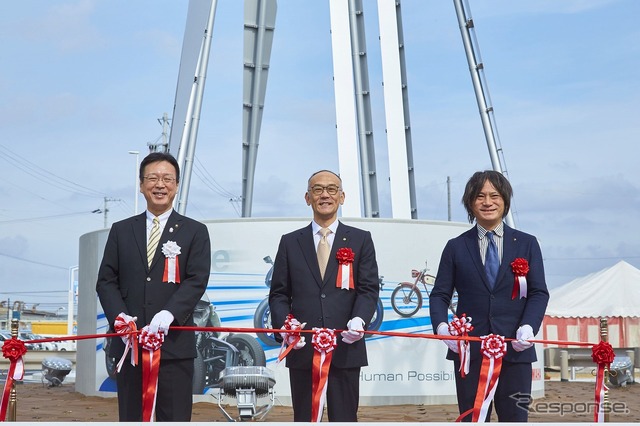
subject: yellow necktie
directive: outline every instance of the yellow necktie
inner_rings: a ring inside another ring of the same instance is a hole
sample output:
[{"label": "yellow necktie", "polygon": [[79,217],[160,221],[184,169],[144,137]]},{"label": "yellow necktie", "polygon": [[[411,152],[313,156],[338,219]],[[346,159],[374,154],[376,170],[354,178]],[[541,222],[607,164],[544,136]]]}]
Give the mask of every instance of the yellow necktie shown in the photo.
[{"label": "yellow necktie", "polygon": [[317,253],[318,263],[320,268],[321,276],[324,280],[324,276],[328,261],[330,252],[329,242],[328,244],[327,235],[332,231],[327,228],[321,228],[320,233],[322,236],[318,245],[317,249]]},{"label": "yellow necktie", "polygon": [[148,266],[151,266],[152,261],[154,256],[159,242],[160,236],[160,223],[158,218],[154,216],[153,222],[153,226],[150,233],[147,248],[147,254]]}]

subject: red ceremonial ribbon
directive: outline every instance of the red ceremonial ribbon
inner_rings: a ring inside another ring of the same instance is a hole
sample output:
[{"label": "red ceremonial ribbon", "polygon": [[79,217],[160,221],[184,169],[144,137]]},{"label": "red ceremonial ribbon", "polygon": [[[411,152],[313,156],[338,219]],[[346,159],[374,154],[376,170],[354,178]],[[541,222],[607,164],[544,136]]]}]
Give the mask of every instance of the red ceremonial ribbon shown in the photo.
[{"label": "red ceremonial ribbon", "polygon": [[304,328],[304,324],[301,325],[297,319],[291,314],[288,314],[284,324],[284,329],[287,334],[287,338],[283,338],[283,340],[279,356],[278,357],[278,362],[285,358],[288,354],[297,344],[301,338],[300,329]]},{"label": "red ceremonial ribbon", "polygon": [[527,260],[523,258],[516,258],[511,264],[512,270],[515,276],[514,280],[514,284],[512,292],[512,300],[519,296],[519,298],[527,298],[527,285],[526,276],[529,271],[529,265]]},{"label": "red ceremonial ribbon", "polygon": [[[468,337],[468,333],[473,330],[473,326],[471,324],[472,318],[463,313],[461,317],[454,316],[452,321],[448,324],[449,333],[454,336]],[[460,372],[461,378],[465,378],[469,371],[470,363],[470,342],[467,340],[457,340],[458,347],[458,351],[460,359]]]},{"label": "red ceremonial ribbon", "polygon": [[163,275],[163,282],[180,283],[180,278],[178,257],[177,255],[174,257],[165,257],[165,267]]},{"label": "red ceremonial ribbon", "polygon": [[312,343],[315,351],[314,352],[312,370],[312,413],[311,422],[321,422],[327,387],[329,370],[334,349],[337,345],[335,330],[324,328],[313,328],[314,334],[312,338]]},{"label": "red ceremonial ribbon", "polygon": [[505,339],[499,335],[491,334],[487,336],[481,336],[481,351],[483,356],[483,360],[481,366],[479,381],[473,408],[461,414],[455,421],[459,422],[464,418],[472,411],[472,422],[485,422],[486,417],[490,404],[493,399],[498,384],[502,363],[502,359],[507,350]]},{"label": "red ceremonial ribbon", "polygon": [[595,393],[595,401],[597,410],[594,413],[594,422],[604,422],[604,406],[603,406],[605,391],[608,390],[605,383],[604,376],[605,368],[609,368],[615,357],[615,354],[611,345],[607,342],[602,341],[592,347],[592,359],[597,365],[597,369]]},{"label": "red ceremonial ribbon", "polygon": [[139,340],[143,347],[142,362],[143,362],[142,369],[142,422],[151,422],[155,412],[156,397],[157,393],[158,377],[161,355],[160,349],[164,340],[164,333],[160,332],[156,334],[149,332],[149,326],[145,326],[141,331]]},{"label": "red ceremonial ribbon", "polygon": [[355,254],[351,248],[341,248],[336,252],[336,257],[339,263],[338,272],[336,282],[336,287],[342,289],[353,290],[354,288],[353,270],[352,266],[355,258]]},{"label": "red ceremonial ribbon", "polygon": [[130,349],[131,351],[131,365],[136,366],[138,363],[138,348],[137,327],[135,321],[131,321],[127,322],[121,315],[118,315],[114,323],[114,327],[117,334],[128,334],[124,352],[120,360],[117,365],[117,372],[119,372]]},{"label": "red ceremonial ribbon", "polygon": [[8,407],[10,392],[13,386],[14,380],[22,380],[24,376],[24,368],[23,355],[25,355],[27,351],[24,342],[14,337],[5,341],[2,348],[2,352],[4,357],[10,360],[10,365],[0,403],[0,421],[4,422],[6,418],[6,414]]}]

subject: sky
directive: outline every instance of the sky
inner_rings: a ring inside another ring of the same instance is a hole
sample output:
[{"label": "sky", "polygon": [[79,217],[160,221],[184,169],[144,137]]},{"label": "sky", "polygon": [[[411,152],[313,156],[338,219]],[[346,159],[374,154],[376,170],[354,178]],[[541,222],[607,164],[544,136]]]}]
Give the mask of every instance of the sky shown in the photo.
[{"label": "sky", "polygon": [[[66,304],[70,270],[78,264],[78,238],[135,213],[136,164],[161,137],[160,117],[172,114],[188,4],[187,0],[20,0],[0,5],[0,166],[3,172],[0,188],[0,300],[24,301],[27,306],[59,313]],[[508,174],[515,192],[512,208],[517,227],[538,237],[544,257],[548,285],[552,288],[624,260],[640,269],[640,119],[640,30],[637,25],[640,3],[635,0],[522,0],[474,0],[469,3]],[[255,177],[253,217],[311,217],[303,199],[308,175],[319,169],[338,169],[328,1],[279,0]],[[459,201],[466,181],[475,171],[492,168],[452,1],[402,0],[401,5],[403,23],[418,213],[419,220],[448,220],[447,178],[450,182],[451,220],[466,223],[466,212]],[[197,220],[239,218],[241,188],[242,170],[242,60],[243,1],[218,0],[187,214]],[[364,0],[366,43],[381,218],[391,218],[376,2]],[[138,212],[145,206],[140,195]]]}]

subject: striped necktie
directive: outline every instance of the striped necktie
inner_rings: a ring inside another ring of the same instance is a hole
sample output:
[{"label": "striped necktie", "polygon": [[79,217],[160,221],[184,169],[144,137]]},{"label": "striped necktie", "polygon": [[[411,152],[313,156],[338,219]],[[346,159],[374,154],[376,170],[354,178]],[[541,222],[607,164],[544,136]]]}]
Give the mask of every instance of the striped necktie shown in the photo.
[{"label": "striped necktie", "polygon": [[148,266],[150,267],[156,251],[159,242],[160,236],[160,222],[158,217],[154,217],[153,222],[153,226],[150,232],[147,248],[147,254]]},{"label": "striped necktie", "polygon": [[488,244],[486,252],[485,261],[485,268],[489,283],[491,288],[495,285],[500,264],[497,246],[494,240],[494,231],[490,231],[485,235],[488,239]]}]

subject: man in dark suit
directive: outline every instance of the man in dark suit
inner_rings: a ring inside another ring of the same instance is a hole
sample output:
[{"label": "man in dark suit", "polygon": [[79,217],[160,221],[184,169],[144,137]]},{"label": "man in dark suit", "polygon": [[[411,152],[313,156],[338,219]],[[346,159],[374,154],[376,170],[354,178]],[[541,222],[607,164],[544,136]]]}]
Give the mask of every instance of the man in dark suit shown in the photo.
[{"label": "man in dark suit", "polygon": [[[529,342],[539,330],[546,308],[549,296],[545,281],[542,253],[535,237],[511,228],[502,222],[509,210],[513,190],[507,179],[500,173],[493,171],[475,172],[467,183],[462,201],[467,211],[470,223],[476,222],[476,226],[447,243],[443,251],[434,288],[430,296],[430,312],[431,320],[438,334],[449,335],[448,318],[448,308],[455,289],[458,293],[457,316],[464,314],[472,318],[473,331],[469,335],[483,336],[493,333],[504,337],[517,339],[508,344],[494,400],[498,420],[502,422],[527,422],[532,380],[532,363],[537,359],[533,343]],[[456,375],[456,387],[459,409],[461,414],[473,408],[478,384],[482,359],[479,342],[472,342],[470,371],[465,378],[461,378],[457,341],[444,341],[448,347],[447,359],[454,360]],[[512,293],[516,279],[511,263],[518,258],[526,260],[529,268],[526,278],[526,294],[512,298]],[[487,271],[485,267],[493,263],[492,256],[495,260],[496,272]],[[491,254],[491,245],[496,251]],[[490,408],[486,420],[490,419]],[[464,419],[470,421],[470,415]]]},{"label": "man in dark suit", "polygon": [[[172,207],[179,183],[179,166],[173,155],[162,153],[150,153],[140,164],[140,189],[148,204],[144,213],[113,224],[108,237],[99,271],[96,289],[107,320],[113,328],[117,318],[123,322],[136,321],[138,331],[148,324],[150,333],[164,333],[161,355],[155,411],[157,421],[190,421],[192,408],[192,392],[193,360],[196,356],[195,335],[192,331],[169,330],[170,326],[194,326],[192,315],[195,306],[205,292],[210,274],[210,239],[206,225],[176,213]],[[127,358],[117,376],[119,421],[142,421],[142,364],[133,367]],[[126,337],[112,339],[109,355],[119,360],[123,354]],[[148,250],[149,241],[153,247]]]},{"label": "man in dark suit", "polygon": [[[360,367],[367,365],[366,348],[363,333],[374,313],[379,295],[378,271],[373,242],[369,232],[345,225],[337,220],[337,213],[345,198],[340,177],[331,171],[323,170],[312,175],[309,180],[305,200],[313,211],[313,221],[308,226],[285,235],[281,239],[275,261],[269,299],[273,328],[282,328],[289,313],[309,330],[315,327],[343,330],[342,335],[337,337],[337,346],[331,360],[326,398],[329,421],[357,421]],[[294,421],[312,421],[312,363],[314,352],[311,342],[311,336],[307,334],[307,342],[298,343],[286,358],[286,364],[289,369]],[[354,289],[342,288],[337,282],[339,263],[335,256],[340,248],[351,249],[354,254],[352,266]],[[325,243],[321,235],[323,229],[330,229],[326,239],[330,249],[324,275],[317,255],[317,246]]]}]

